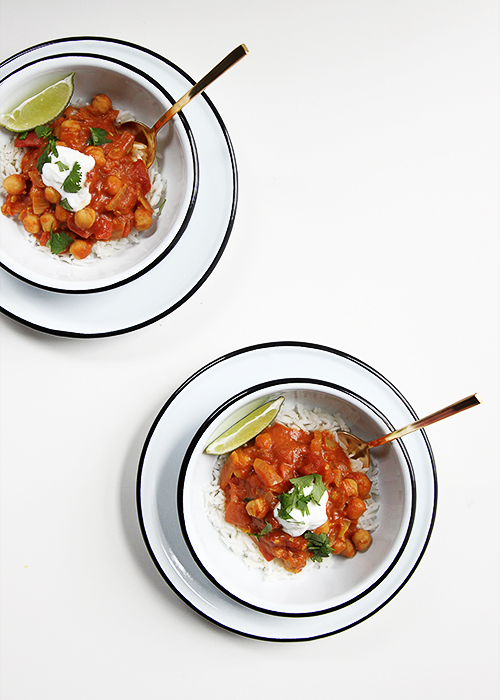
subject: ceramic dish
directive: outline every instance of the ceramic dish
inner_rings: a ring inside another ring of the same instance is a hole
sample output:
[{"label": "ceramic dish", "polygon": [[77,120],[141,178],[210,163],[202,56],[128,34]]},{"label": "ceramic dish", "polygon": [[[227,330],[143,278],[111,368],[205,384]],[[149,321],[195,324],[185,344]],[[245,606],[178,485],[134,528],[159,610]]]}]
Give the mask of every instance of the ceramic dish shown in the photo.
[{"label": "ceramic dish", "polygon": [[[76,337],[96,337],[124,333],[152,323],[176,309],[200,287],[213,270],[224,250],[234,222],[237,198],[237,178],[235,158],[229,136],[217,111],[205,93],[183,109],[190,126],[198,153],[199,175],[198,195],[190,220],[183,234],[166,256],[144,274],[118,287],[105,291],[77,295],[50,291],[32,287],[0,267],[0,294],[3,313],[35,329],[58,335]],[[0,78],[34,60],[40,60],[47,56],[64,55],[84,46],[86,53],[102,55],[134,66],[159,84],[167,84],[175,96],[184,94],[194,82],[179,68],[165,59],[134,45],[107,39],[87,38],[62,40],[41,45],[14,57],[0,67]]]},{"label": "ceramic dish", "polygon": [[[112,288],[143,274],[159,262],[171,250],[187,226],[195,204],[198,186],[198,162],[195,143],[185,114],[179,113],[158,134],[157,167],[166,186],[161,213],[153,218],[153,227],[141,233],[139,243],[126,245],[105,258],[88,260],[70,264],[57,255],[48,254],[47,249],[29,243],[24,229],[16,217],[1,216],[0,265],[23,280],[49,290],[73,293],[84,293]],[[75,53],[43,57],[11,72],[0,81],[0,102],[6,111],[12,110],[20,101],[69,74],[74,72],[74,91],[71,101],[73,105],[89,104],[96,93],[104,93],[110,97],[114,108],[131,112],[137,120],[151,125],[176,101],[170,94],[168,80],[161,85],[138,69],[107,57],[90,55],[84,51],[86,41],[81,41],[75,48]],[[12,133],[0,127],[0,148],[12,140]]]},{"label": "ceramic dish", "polygon": [[189,446],[180,471],[178,505],[181,527],[192,556],[207,576],[226,593],[242,603],[263,611],[287,615],[305,615],[337,609],[352,602],[381,583],[403,552],[411,532],[415,497],[412,467],[403,445],[395,444],[377,451],[377,483],[379,511],[377,515],[378,526],[369,549],[351,560],[340,556],[332,557],[320,567],[307,568],[298,574],[274,578],[246,564],[243,558],[229,549],[210,520],[205,501],[207,489],[210,485],[217,458],[204,452],[206,446],[231,425],[259,405],[279,396],[285,397],[284,410],[293,408],[298,404],[310,410],[315,408],[334,416],[338,413],[347,420],[351,431],[365,439],[383,434],[387,426],[377,409],[362,398],[342,388],[322,382],[307,383],[290,380],[248,388],[242,395],[229,400],[204,422]]},{"label": "ceramic dish", "polygon": [[384,606],[409,579],[424,552],[433,526],[437,495],[434,462],[425,431],[406,436],[397,449],[406,481],[413,472],[413,497],[410,517],[406,506],[401,512],[407,537],[381,581],[358,596],[344,598],[343,604],[315,610],[311,604],[306,611],[265,611],[240,602],[224,591],[201,569],[183,535],[177,500],[177,490],[182,480],[182,465],[191,444],[207,419],[235,397],[242,396],[251,387],[260,386],[269,393],[269,386],[292,379],[303,385],[321,383],[344,397],[363,397],[363,407],[369,406],[370,423],[387,432],[415,420],[416,415],[404,397],[381,375],[359,360],[326,347],[289,342],[253,346],[227,355],[204,367],[184,383],[165,403],[147,436],[140,460],[137,483],[137,500],[140,523],[146,545],[155,564],[168,585],[193,609],[220,626],[246,636],[279,641],[306,640],[334,634],[360,622]]}]

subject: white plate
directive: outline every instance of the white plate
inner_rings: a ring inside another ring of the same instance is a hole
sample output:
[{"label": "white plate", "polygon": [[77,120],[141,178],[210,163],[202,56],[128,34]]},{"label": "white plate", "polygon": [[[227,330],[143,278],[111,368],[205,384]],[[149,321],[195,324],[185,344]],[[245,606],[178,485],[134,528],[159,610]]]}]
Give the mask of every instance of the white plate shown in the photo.
[{"label": "white plate", "polygon": [[[188,226],[175,246],[163,260],[142,276],[114,289],[82,295],[70,295],[40,289],[21,281],[0,267],[0,310],[7,315],[35,329],[58,335],[76,337],[94,337],[121,334],[152,323],[176,309],[200,287],[215,267],[225,247],[233,225],[237,199],[237,172],[231,141],[218,112],[204,93],[187,105],[184,111],[191,127],[198,152],[199,166],[199,186],[197,200]],[[195,82],[175,65],[158,55],[130,43],[92,37],[60,40],[36,46],[15,56],[0,66],[0,78],[31,61],[84,49],[86,53],[102,54],[135,66],[161,84],[167,81],[174,96],[182,96]]]},{"label": "white plate", "polygon": [[385,605],[408,580],[421,558],[431,533],[435,515],[437,487],[433,457],[425,432],[420,431],[407,436],[401,441],[414,474],[415,494],[412,529],[401,555],[385,578],[363,596],[335,609],[304,614],[286,615],[265,612],[243,605],[226,594],[205,575],[194,559],[184,539],[179,517],[177,489],[184,457],[193,438],[207,418],[229,399],[255,385],[293,378],[297,381],[325,381],[360,396],[377,408],[379,417],[388,431],[414,421],[417,416],[403,396],[381,375],[361,361],[326,347],[290,342],[260,345],[234,352],[207,365],[185,382],[167,401],[151,428],[141,455],[137,483],[137,499],[139,518],[146,545],[154,562],[164,579],[187,604],[218,625],[243,635],[267,640],[286,641],[312,639],[337,633],[364,620]]}]

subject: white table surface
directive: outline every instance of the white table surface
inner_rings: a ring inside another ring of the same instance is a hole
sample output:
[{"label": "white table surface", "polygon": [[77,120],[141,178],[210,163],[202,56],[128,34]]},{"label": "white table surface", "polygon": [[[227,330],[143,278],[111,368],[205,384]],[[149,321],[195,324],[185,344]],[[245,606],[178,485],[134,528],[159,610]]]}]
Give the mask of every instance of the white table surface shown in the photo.
[{"label": "white table surface", "polygon": [[[215,696],[219,698],[302,697],[441,698],[498,698],[498,528],[499,94],[499,5],[495,0],[253,0],[189,0],[139,3],[105,3],[89,0],[79,9],[57,0],[37,10],[31,2],[0,0],[0,60],[43,41],[68,36],[104,36],[134,42],[167,57],[197,79],[241,41],[247,43],[250,55],[207,90],[227,126],[236,153],[240,191],[236,221],[227,247],[213,274],[184,305],[160,321],[132,333],[106,338],[63,338],[37,332],[1,314],[1,700],[84,700]],[[372,618],[340,634],[314,641],[285,644],[252,640],[224,631],[193,612],[167,587],[152,563],[141,538],[135,506],[135,481],[141,448],[154,417],[173,391],[199,368],[226,353],[251,344],[286,340],[308,341],[339,349],[368,363],[394,383],[421,416],[477,391],[484,404],[428,429],[439,477],[439,501],[433,536],[418,569],[400,593]]]}]

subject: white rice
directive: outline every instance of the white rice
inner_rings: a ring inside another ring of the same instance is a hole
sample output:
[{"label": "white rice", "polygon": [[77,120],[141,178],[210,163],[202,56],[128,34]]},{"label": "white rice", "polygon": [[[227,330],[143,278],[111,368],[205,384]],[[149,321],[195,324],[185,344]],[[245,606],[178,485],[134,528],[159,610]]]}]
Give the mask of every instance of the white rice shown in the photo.
[{"label": "white rice", "polygon": [[[225,495],[220,486],[220,471],[228,455],[223,455],[217,459],[213,470],[211,483],[204,488],[204,500],[207,517],[218,533],[225,546],[241,558],[249,568],[261,570],[266,577],[292,579],[297,575],[286,570],[277,558],[269,562],[264,559],[254,538],[225,521]],[[350,432],[349,427],[338,413],[334,417],[317,409],[308,409],[303,406],[286,401],[280,411],[277,421],[285,426],[309,431],[320,430],[329,430],[335,438],[338,430]],[[365,502],[367,509],[358,522],[360,527],[372,533],[378,528],[377,515],[379,508],[378,465],[371,457],[369,468],[364,468],[360,460],[351,460],[351,470],[366,473],[372,482],[371,495]],[[326,568],[333,565],[335,556],[330,556],[319,562],[312,562],[309,558],[303,571],[321,567]]]},{"label": "white rice", "polygon": [[[114,240],[95,242],[92,248],[92,252],[84,259],[78,260],[68,253],[64,253],[57,256],[53,256],[48,246],[41,246],[34,235],[27,233],[21,224],[19,230],[29,244],[36,248],[43,254],[55,257],[62,262],[79,266],[91,264],[100,259],[105,259],[122,248],[140,243],[141,233],[133,228],[127,237]],[[4,200],[7,194],[2,184],[6,177],[20,172],[22,159],[27,149],[14,147],[15,135],[9,141],[0,145],[0,194]],[[157,159],[148,171],[152,187],[146,197],[154,211],[158,215],[160,206],[166,196],[166,183],[163,179],[158,166],[158,160],[162,157],[158,154]],[[118,124],[135,118],[129,111],[120,111],[116,120]],[[76,101],[73,106],[83,106],[84,101]]]}]

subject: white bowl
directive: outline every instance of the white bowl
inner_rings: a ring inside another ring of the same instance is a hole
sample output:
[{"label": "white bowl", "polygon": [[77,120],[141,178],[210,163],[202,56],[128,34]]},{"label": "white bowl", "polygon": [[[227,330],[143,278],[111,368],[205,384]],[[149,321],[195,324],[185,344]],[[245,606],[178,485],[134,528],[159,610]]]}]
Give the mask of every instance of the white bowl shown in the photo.
[{"label": "white bowl", "polygon": [[[11,273],[31,284],[51,290],[69,293],[80,293],[100,291],[118,286],[145,273],[165,257],[179,239],[188,224],[196,199],[198,184],[198,163],[195,143],[188,122],[183,114],[179,112],[158,134],[158,167],[166,184],[165,204],[150,230],[140,233],[140,243],[127,245],[115,251],[107,258],[69,264],[58,257],[30,244],[27,235],[17,218],[0,215],[0,264]],[[8,112],[29,96],[74,71],[75,88],[71,103],[78,101],[90,102],[94,94],[105,93],[111,98],[114,108],[130,111],[138,121],[151,127],[180,95],[170,96],[167,85],[160,85],[152,78],[133,66],[112,58],[82,52],[48,57],[31,62],[7,75],[0,83],[0,101],[3,111]],[[0,126],[0,148],[12,138],[12,134]]]},{"label": "white bowl", "polygon": [[307,408],[318,408],[330,414],[340,413],[353,433],[366,440],[388,433],[388,422],[375,407],[361,397],[333,384],[289,379],[268,383],[250,388],[227,401],[208,417],[191,441],[181,468],[178,485],[178,508],[182,532],[193,557],[206,576],[229,596],[241,603],[254,609],[283,616],[306,616],[336,610],[358,600],[381,583],[402,555],[411,531],[415,504],[415,483],[411,463],[403,445],[397,442],[378,448],[372,455],[379,467],[378,479],[379,497],[378,528],[374,533],[371,547],[350,559],[333,555],[326,566],[308,568],[297,574],[277,579],[267,577],[261,570],[249,568],[242,558],[227,547],[208,518],[204,500],[204,491],[211,480],[216,458],[203,452],[210,441],[257,406],[274,397],[285,396],[285,406],[298,402]]}]

